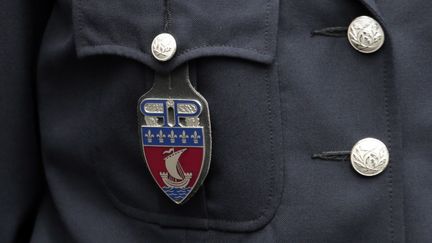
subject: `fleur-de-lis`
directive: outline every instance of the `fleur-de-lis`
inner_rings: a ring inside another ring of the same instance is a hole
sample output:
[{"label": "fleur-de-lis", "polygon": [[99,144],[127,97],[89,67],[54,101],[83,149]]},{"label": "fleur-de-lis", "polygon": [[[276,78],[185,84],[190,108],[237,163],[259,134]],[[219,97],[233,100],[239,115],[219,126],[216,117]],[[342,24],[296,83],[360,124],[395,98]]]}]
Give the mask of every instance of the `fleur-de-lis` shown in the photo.
[{"label": "fleur-de-lis", "polygon": [[166,136],[167,135],[163,134],[162,130],[159,130],[159,134],[158,132],[157,136],[159,139],[159,143],[164,143],[164,139]]},{"label": "fleur-de-lis", "polygon": [[199,140],[201,137],[195,130],[193,134],[191,137],[192,138],[194,143],[197,144]]},{"label": "fleur-de-lis", "polygon": [[189,138],[189,137],[183,129],[181,136],[180,134],[179,138],[180,137],[183,144],[187,142],[187,138]]},{"label": "fleur-de-lis", "polygon": [[168,136],[170,138],[170,142],[173,143],[175,143],[175,138],[177,138],[177,136],[172,129],[170,133]]},{"label": "fleur-de-lis", "polygon": [[154,136],[151,132],[151,130],[147,130],[149,131],[145,134],[146,139],[147,137],[148,143],[152,143],[152,138],[153,140]]}]

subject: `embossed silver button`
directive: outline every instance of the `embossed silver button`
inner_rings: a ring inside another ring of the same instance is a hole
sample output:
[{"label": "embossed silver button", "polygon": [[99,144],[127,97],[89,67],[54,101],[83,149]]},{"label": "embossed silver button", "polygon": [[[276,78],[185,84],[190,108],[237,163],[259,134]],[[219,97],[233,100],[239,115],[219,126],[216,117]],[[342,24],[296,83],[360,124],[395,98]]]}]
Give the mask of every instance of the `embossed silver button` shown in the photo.
[{"label": "embossed silver button", "polygon": [[380,49],[383,44],[385,39],[385,35],[383,30],[381,26],[377,21],[370,17],[366,16],[360,16],[353,20],[349,26],[347,34],[350,44],[358,51],[364,53],[371,53],[375,52]]},{"label": "embossed silver button", "polygon": [[389,162],[389,153],[387,148],[385,144],[379,140],[374,138],[366,138],[357,142],[353,147],[351,153],[351,163],[353,167],[356,171],[362,175],[367,176],[374,176],[379,174],[384,171],[387,166]]},{"label": "embossed silver button", "polygon": [[171,59],[174,55],[176,51],[177,47],[176,41],[172,35],[168,33],[161,33],[154,38],[151,46],[151,50],[154,57],[155,58],[160,61],[167,61]]}]

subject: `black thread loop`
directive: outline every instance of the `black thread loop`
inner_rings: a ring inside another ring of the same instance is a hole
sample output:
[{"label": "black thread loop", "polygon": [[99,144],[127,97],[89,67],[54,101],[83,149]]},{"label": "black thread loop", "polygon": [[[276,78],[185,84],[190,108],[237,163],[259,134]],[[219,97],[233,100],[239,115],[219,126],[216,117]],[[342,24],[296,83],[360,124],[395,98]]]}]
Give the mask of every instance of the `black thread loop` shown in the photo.
[{"label": "black thread loop", "polygon": [[323,152],[315,154],[312,155],[312,159],[318,159],[330,161],[346,161],[350,160],[351,151],[325,151],[327,152]]},{"label": "black thread loop", "polygon": [[346,37],[348,28],[346,27],[328,27],[321,29],[312,31],[311,36],[313,37],[317,35],[321,36],[334,37]]}]

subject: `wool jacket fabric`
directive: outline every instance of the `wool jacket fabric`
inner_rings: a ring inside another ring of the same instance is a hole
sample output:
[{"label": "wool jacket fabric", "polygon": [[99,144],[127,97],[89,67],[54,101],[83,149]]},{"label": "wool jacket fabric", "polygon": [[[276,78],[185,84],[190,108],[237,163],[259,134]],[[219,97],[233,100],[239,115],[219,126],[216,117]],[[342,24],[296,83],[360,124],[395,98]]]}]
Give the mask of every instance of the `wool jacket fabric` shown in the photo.
[{"label": "wool jacket fabric", "polygon": [[[214,1],[192,0],[66,0],[48,1],[15,0],[1,2],[2,18],[0,22],[0,158],[0,242],[61,243],[251,242],[432,242],[432,47],[432,2],[425,0],[324,0],[220,0]],[[212,126],[213,148],[209,174],[196,195],[183,205],[176,205],[166,197],[153,180],[143,159],[137,123],[137,100],[152,87],[155,73],[167,74],[185,64],[189,66],[191,82],[208,101]],[[386,144],[390,154],[389,166],[378,176],[364,177],[355,172],[347,160],[315,160],[310,155],[327,151],[349,151],[356,142],[367,137],[374,137]],[[345,30],[353,19],[364,14],[379,22],[385,33],[385,44],[374,54],[359,53],[349,44]],[[177,42],[177,52],[169,62],[158,62],[151,54],[151,42],[156,35],[165,32],[172,34]],[[340,33],[325,34],[329,29]]]}]

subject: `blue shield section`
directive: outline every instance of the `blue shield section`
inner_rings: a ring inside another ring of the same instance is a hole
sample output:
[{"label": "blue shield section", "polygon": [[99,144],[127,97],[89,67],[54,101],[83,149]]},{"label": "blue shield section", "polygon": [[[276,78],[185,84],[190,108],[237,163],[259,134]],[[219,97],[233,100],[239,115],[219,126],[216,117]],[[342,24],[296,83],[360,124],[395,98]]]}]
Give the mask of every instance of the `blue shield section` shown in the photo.
[{"label": "blue shield section", "polygon": [[194,147],[201,147],[204,145],[203,128],[201,127],[190,127],[186,128],[180,127],[159,127],[141,126],[141,132],[142,144],[145,146],[171,146]]}]

